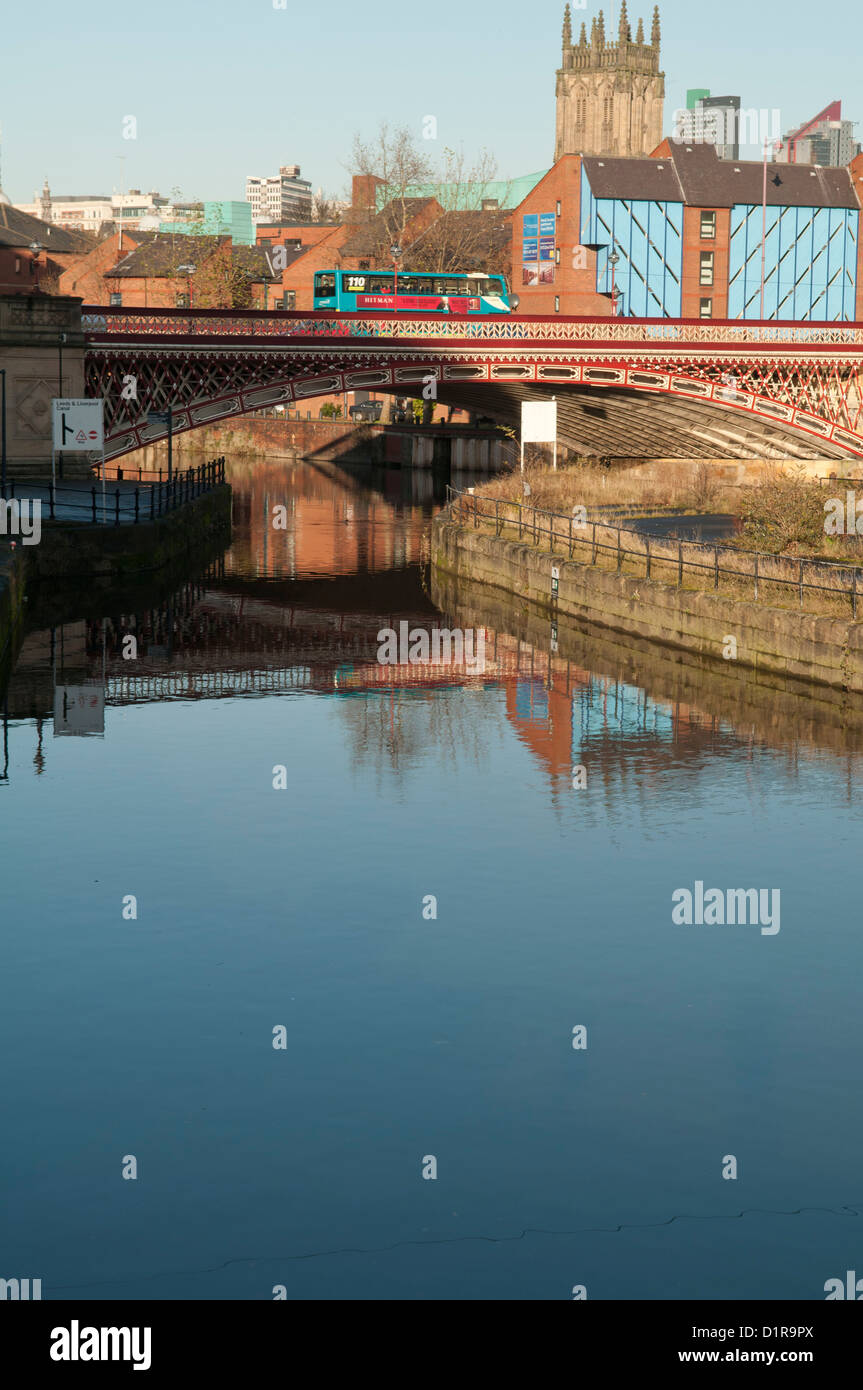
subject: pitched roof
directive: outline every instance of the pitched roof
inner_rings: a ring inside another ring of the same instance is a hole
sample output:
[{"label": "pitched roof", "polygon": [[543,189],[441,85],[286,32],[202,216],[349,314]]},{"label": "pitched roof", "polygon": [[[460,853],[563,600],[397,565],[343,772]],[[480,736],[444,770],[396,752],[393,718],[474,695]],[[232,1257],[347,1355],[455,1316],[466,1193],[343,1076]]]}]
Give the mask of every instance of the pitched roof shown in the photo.
[{"label": "pitched roof", "polygon": [[184,273],[179,268],[188,265],[198,265],[209,259],[219,247],[229,247],[233,263],[253,281],[275,280],[280,277],[272,271],[267,261],[264,247],[232,246],[228,236],[200,236],[154,232],[134,232],[133,237],[142,238],[141,244],[123,257],[113,268],[106,272],[106,278],[120,277],[125,278],[173,278]]},{"label": "pitched roof", "polygon": [[[721,160],[713,144],[694,142],[671,143],[671,156],[623,158],[584,156],[583,163],[594,196],[598,198],[669,201],[699,207],[731,207],[735,205],[761,205],[763,193],[763,161]],[[767,204],[771,206],[829,207],[859,209],[848,168],[768,163]]]},{"label": "pitched roof", "polygon": [[26,247],[37,240],[48,253],[55,252],[62,254],[85,253],[97,243],[93,233],[68,229],[53,225],[0,201],[0,245]]},{"label": "pitched roof", "polygon": [[[763,196],[763,161],[721,160],[711,144],[680,144],[673,148],[672,157],[684,194],[684,201],[690,206],[731,207],[736,204],[761,205]],[[769,162],[767,166],[767,206],[823,207],[859,209],[848,168]]]},{"label": "pitched roof", "polygon": [[685,202],[682,188],[672,159],[584,156],[582,161],[594,196],[598,198],[635,200],[640,201],[651,200]]},{"label": "pitched roof", "polygon": [[177,274],[179,266],[196,263],[196,258],[205,257],[211,254],[220,241],[227,241],[228,237],[218,238],[180,234],[156,233],[124,256],[107,274],[111,276],[134,277],[172,277]]}]

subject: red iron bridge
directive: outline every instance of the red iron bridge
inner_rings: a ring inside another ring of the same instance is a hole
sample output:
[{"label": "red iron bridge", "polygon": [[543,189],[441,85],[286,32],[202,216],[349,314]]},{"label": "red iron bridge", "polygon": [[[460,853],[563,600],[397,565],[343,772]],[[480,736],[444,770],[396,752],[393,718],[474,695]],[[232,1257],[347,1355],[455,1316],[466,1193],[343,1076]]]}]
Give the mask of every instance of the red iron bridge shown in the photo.
[{"label": "red iron bridge", "polygon": [[165,437],[168,425],[147,422],[148,413],[172,409],[173,431],[179,433],[253,411],[359,389],[428,399],[473,410],[518,430],[521,401],[557,397],[560,440],[588,455],[616,457],[757,457],[863,459],[863,324],[499,316],[471,319],[397,315],[153,309],[84,306],[86,395],[106,400],[106,457],[113,459]]}]

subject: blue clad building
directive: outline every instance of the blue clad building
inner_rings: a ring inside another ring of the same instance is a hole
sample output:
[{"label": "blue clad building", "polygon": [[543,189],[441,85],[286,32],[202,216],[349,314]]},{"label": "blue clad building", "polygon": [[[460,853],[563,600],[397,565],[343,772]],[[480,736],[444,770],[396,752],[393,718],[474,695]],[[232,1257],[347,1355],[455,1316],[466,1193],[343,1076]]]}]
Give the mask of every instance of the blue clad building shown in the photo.
[{"label": "blue clad building", "polygon": [[[664,143],[656,157],[640,158],[581,158],[579,226],[582,245],[595,253],[596,293],[609,298],[615,290],[618,314],[639,317],[758,319],[762,313],[762,241],[763,245],[763,315],[765,319],[832,321],[853,321],[857,316],[858,270],[861,210],[852,169],[768,163],[766,201],[764,197],[764,170],[761,162],[720,160],[712,145]],[[583,312],[570,305],[564,312]]]}]

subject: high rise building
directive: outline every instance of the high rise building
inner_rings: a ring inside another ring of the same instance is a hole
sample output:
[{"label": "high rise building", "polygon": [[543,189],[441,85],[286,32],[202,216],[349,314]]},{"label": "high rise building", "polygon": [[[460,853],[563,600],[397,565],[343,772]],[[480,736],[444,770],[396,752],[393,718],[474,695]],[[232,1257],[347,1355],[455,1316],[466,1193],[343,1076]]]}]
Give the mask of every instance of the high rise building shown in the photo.
[{"label": "high rise building", "polygon": [[860,152],[860,144],[855,141],[853,135],[853,122],[841,118],[841,101],[834,101],[814,118],[786,134],[776,148],[774,159],[782,163],[816,164],[828,167],[844,167]]},{"label": "high rise building", "polygon": [[643,21],[639,19],[634,40],[628,19],[626,0],[622,1],[617,41],[606,41],[603,10],[592,21],[589,40],[584,22],[578,42],[573,44],[570,4],[565,5],[561,68],[557,71],[556,90],[557,109],[555,161],[566,154],[583,153],[597,155],[628,156],[649,154],[662,140],[664,75],[660,70],[660,22],[658,5],[654,10],[650,43],[645,42]]},{"label": "high rise building", "polygon": [[678,113],[678,127],[675,138],[684,141],[713,144],[720,159],[735,160],[739,158],[740,118],[741,100],[739,96],[711,96],[709,90],[696,89],[687,93],[688,110]]},{"label": "high rise building", "polygon": [[299,165],[281,166],[278,175],[270,177],[248,176],[246,182],[246,200],[251,206],[253,223],[279,223],[294,224],[310,221],[312,216],[313,198],[311,182],[300,177],[301,169]]}]

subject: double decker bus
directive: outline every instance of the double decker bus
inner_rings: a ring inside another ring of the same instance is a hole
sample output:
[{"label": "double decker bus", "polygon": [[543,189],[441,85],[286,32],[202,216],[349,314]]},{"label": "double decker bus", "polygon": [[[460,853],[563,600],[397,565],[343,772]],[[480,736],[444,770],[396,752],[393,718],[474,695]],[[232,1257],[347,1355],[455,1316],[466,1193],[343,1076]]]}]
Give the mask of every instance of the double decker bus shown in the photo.
[{"label": "double decker bus", "polygon": [[398,274],[397,281],[393,272],[329,270],[316,273],[314,279],[314,308],[339,312],[386,311],[436,314],[441,313],[465,315],[510,313],[512,308],[503,276],[480,273],[451,274],[406,272]]}]

